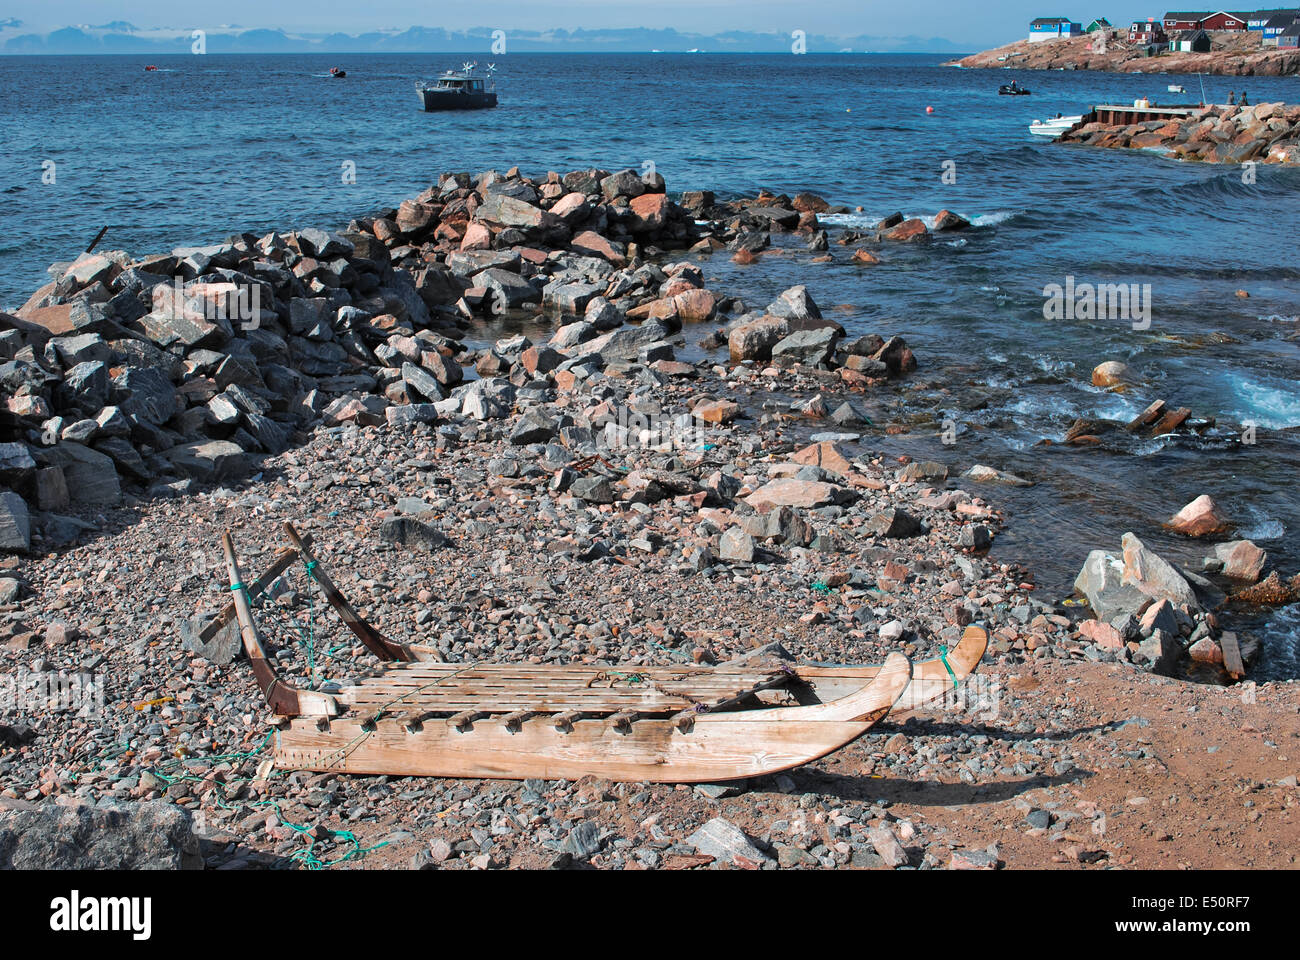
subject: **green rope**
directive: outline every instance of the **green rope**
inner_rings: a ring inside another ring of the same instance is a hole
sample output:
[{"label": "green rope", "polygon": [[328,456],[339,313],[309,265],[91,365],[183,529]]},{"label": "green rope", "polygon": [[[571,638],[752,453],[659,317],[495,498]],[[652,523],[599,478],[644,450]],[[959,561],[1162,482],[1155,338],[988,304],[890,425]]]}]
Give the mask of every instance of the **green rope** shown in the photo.
[{"label": "green rope", "polygon": [[940,652],[940,659],[952,680],[955,690],[959,688],[959,682],[952,668],[947,659],[948,649],[946,645],[940,644],[939,650]]},{"label": "green rope", "polygon": [[649,645],[655,648],[687,661],[692,659],[685,654],[662,645],[653,640],[646,638]]}]

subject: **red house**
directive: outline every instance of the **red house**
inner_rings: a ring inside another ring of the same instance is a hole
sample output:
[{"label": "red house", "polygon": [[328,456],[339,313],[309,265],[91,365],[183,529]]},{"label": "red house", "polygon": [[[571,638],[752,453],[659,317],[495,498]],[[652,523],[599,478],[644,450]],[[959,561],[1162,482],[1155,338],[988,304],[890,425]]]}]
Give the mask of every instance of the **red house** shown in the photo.
[{"label": "red house", "polygon": [[1130,43],[1146,45],[1166,43],[1168,38],[1163,25],[1151,18],[1145,21],[1136,21],[1131,24],[1128,38]]},{"label": "red house", "polygon": [[1247,24],[1245,16],[1220,11],[1206,16],[1201,22],[1200,27],[1207,31],[1243,31],[1247,29]]},{"label": "red house", "polygon": [[1210,12],[1167,12],[1163,18],[1163,27],[1166,32],[1171,34],[1176,32],[1200,29],[1202,28],[1204,19],[1210,16]]}]

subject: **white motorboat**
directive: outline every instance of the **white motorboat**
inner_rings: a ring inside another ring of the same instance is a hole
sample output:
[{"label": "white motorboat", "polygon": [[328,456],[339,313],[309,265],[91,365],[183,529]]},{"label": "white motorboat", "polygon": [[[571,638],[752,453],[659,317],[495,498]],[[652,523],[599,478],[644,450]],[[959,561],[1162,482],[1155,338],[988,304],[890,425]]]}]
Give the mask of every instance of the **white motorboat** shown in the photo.
[{"label": "white motorboat", "polygon": [[1171,84],[1167,86],[1167,91],[1173,93],[1185,93],[1186,91],[1184,86],[1177,84]]},{"label": "white motorboat", "polygon": [[1030,124],[1029,132],[1036,136],[1051,138],[1057,138],[1083,119],[1081,115],[1076,116],[1060,117],[1044,120],[1037,120]]}]

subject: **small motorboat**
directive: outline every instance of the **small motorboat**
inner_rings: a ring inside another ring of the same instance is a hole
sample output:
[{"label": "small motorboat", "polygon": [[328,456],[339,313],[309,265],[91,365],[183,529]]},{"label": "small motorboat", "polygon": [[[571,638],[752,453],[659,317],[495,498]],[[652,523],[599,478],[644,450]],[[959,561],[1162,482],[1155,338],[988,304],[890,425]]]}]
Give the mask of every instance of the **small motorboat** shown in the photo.
[{"label": "small motorboat", "polygon": [[999,95],[1019,96],[1024,95],[1031,95],[1031,90],[1021,87],[1013,83],[1013,84],[1000,86],[998,91]]},{"label": "small motorboat", "polygon": [[1175,84],[1171,84],[1167,86],[1167,91],[1171,93],[1185,93],[1186,89],[1183,85]]},{"label": "small motorboat", "polygon": [[1045,120],[1035,120],[1029,126],[1029,131],[1032,135],[1054,139],[1060,136],[1082,120],[1081,115],[1067,117],[1061,116]]},{"label": "small motorboat", "polygon": [[463,110],[490,108],[498,106],[493,77],[496,67],[490,63],[482,77],[474,73],[477,63],[464,63],[461,72],[447,71],[432,82],[417,82],[415,87],[423,109],[427,112],[447,110]]},{"label": "small motorboat", "polygon": [[146,65],[143,69],[147,72],[154,72],[158,70],[158,67],[155,65]]},{"label": "small motorboat", "polygon": [[347,76],[346,71],[338,67],[331,67],[329,71],[331,77],[338,78],[343,78]]}]

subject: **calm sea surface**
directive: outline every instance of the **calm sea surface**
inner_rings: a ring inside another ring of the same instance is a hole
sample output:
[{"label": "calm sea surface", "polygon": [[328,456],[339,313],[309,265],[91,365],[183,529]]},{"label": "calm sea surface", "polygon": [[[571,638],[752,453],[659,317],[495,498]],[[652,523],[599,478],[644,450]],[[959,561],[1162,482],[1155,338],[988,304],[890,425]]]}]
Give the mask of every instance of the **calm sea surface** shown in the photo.
[{"label": "calm sea surface", "polygon": [[[1205,548],[1164,534],[1159,523],[1199,493],[1212,494],[1288,575],[1300,570],[1300,435],[1300,261],[1300,170],[1260,169],[1252,185],[1235,169],[1172,163],[1151,154],[1085,150],[1035,142],[1025,130],[1030,120],[1143,96],[1169,103],[1200,100],[1198,77],[954,70],[935,55],[515,55],[497,58],[502,105],[492,112],[425,114],[418,110],[412,82],[461,64],[451,55],[0,58],[0,307],[15,308],[44,280],[48,263],[74,257],[104,224],[112,226],[101,246],[141,254],[218,240],[234,232],[336,225],[419,192],[443,171],[519,167],[528,173],[655,164],[673,192],[702,187],[727,195],[810,190],[864,211],[839,223],[863,227],[896,210],[925,217],[951,207],[981,228],[930,245],[885,251],[881,268],[813,264],[802,249],[745,269],[717,257],[707,268],[717,287],[757,304],[800,281],[851,330],[904,334],[921,360],[916,389],[891,398],[918,427],[913,434],[870,441],[891,453],[937,457],[960,469],[980,461],[1036,479],[1035,488],[988,491],[1012,519],[993,556],[1030,562],[1046,597],[1063,597],[1089,549],[1115,546],[1126,529],[1196,569]],[[1108,438],[1101,450],[1050,446],[1076,417],[1130,418],[1157,397],[1224,424],[1255,423],[1257,443],[1244,446],[1226,427],[1201,440]],[[1151,285],[1151,329],[1136,332],[1124,321],[1044,320],[1043,287],[1075,280]],[[1299,675],[1300,616],[1294,609],[1240,625],[1266,640],[1258,678]],[[1206,97],[1219,102],[1245,86],[1252,100],[1300,102],[1300,79],[1204,78]],[[1106,359],[1124,360],[1142,374],[1142,385],[1121,396],[1090,387],[1090,368]],[[995,88],[1015,78],[1033,90],[1032,97],[999,98]],[[961,426],[955,446],[940,444],[937,425],[950,418]],[[349,71],[345,81],[321,76],[335,63]],[[356,184],[341,182],[347,163],[355,164]],[[1166,93],[1168,83],[1183,83],[1188,95]],[[56,183],[41,183],[52,160]]]}]

